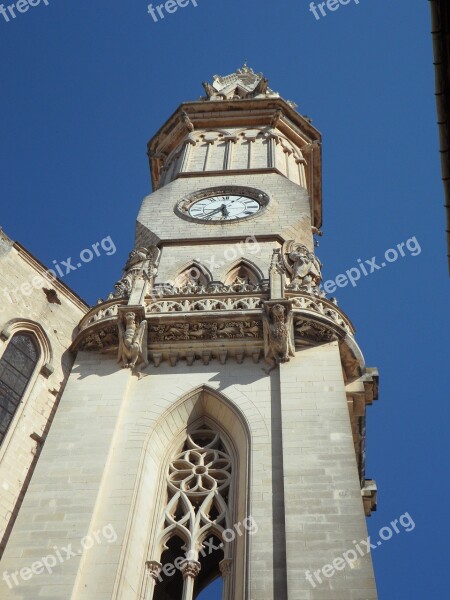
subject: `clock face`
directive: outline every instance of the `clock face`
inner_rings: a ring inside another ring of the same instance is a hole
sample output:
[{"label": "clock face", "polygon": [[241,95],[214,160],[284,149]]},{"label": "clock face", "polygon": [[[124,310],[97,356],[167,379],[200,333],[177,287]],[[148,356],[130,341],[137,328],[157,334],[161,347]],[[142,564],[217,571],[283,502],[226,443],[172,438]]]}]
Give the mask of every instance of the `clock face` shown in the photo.
[{"label": "clock face", "polygon": [[232,221],[250,216],[256,214],[262,207],[258,201],[250,197],[235,195],[216,195],[199,200],[193,203],[189,209],[189,215],[193,218],[210,221]]}]

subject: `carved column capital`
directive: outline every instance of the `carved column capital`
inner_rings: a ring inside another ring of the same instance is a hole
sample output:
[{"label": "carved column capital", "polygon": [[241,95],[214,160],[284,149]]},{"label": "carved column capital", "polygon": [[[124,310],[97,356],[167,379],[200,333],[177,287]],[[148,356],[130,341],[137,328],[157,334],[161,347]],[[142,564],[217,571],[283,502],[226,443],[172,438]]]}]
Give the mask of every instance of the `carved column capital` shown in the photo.
[{"label": "carved column capital", "polygon": [[147,574],[156,582],[158,578],[160,575],[162,569],[162,565],[160,562],[156,561],[150,561],[146,562]]},{"label": "carved column capital", "polygon": [[219,564],[220,571],[222,575],[224,578],[230,575],[231,574],[232,566],[232,560],[230,559],[223,559]]},{"label": "carved column capital", "polygon": [[197,561],[190,560],[186,560],[181,563],[181,571],[183,575],[183,578],[196,578],[200,572],[201,568],[201,564]]}]

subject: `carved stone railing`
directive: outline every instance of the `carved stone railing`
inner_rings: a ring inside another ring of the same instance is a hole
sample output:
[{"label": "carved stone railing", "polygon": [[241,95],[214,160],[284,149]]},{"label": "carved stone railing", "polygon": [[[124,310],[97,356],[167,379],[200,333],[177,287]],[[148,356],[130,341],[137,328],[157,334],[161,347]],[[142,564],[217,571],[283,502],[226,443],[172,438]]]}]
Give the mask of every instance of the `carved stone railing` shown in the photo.
[{"label": "carved stone railing", "polygon": [[127,305],[127,299],[114,299],[97,305],[88,312],[81,321],[79,327],[80,331],[83,331],[92,326],[104,321],[117,320],[119,306]]},{"label": "carved stone railing", "polygon": [[255,296],[243,296],[221,297],[211,297],[169,298],[162,300],[152,300],[146,306],[146,315],[157,313],[192,312],[197,311],[207,312],[214,311],[240,310],[244,311],[261,309],[265,296],[261,295]]},{"label": "carved stone railing", "polygon": [[348,334],[353,335],[354,333],[354,328],[351,322],[345,314],[336,305],[336,304],[324,298],[320,298],[306,294],[301,294],[294,292],[289,292],[286,294],[288,299],[292,300],[294,312],[300,312],[304,314],[313,316],[320,315],[325,320],[329,320],[340,327]]}]

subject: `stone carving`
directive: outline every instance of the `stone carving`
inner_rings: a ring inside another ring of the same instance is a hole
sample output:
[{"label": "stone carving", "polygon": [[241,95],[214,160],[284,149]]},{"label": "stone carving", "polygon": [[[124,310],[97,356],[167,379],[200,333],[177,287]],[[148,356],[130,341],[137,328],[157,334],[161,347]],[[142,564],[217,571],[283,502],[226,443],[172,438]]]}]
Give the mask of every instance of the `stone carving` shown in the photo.
[{"label": "stone carving", "polygon": [[197,561],[184,560],[181,564],[181,570],[184,578],[190,577],[195,579],[200,572],[201,568],[201,563]]},{"label": "stone carving", "polygon": [[274,114],[271,121],[270,126],[271,129],[276,129],[278,124],[280,120],[283,116],[283,112],[281,109],[277,109]]},{"label": "stone carving", "polygon": [[295,321],[295,336],[316,342],[330,342],[338,339],[338,335],[334,331],[327,327],[312,320],[299,319]]},{"label": "stone carving", "polygon": [[237,277],[230,285],[226,285],[220,282],[213,282],[207,286],[199,285],[192,281],[188,281],[187,283],[180,287],[173,286],[169,283],[156,285],[151,292],[151,297],[158,298],[172,296],[218,294],[243,293],[250,293],[254,292],[261,293],[268,291],[269,286],[267,281],[263,281],[259,284],[253,284],[247,279]]},{"label": "stone carving", "polygon": [[215,96],[216,96],[218,92],[217,91],[212,85],[205,81],[204,82],[203,80],[202,85],[205,91],[207,98],[210,99]]},{"label": "stone carving", "polygon": [[263,76],[261,76],[261,78],[257,84],[253,91],[253,95],[257,96],[258,95],[263,94],[264,96],[268,90],[268,88],[269,80]]},{"label": "stone carving", "polygon": [[110,327],[106,327],[99,331],[94,332],[88,335],[81,343],[79,349],[87,351],[97,351],[106,350],[109,348],[118,346],[119,341],[117,329],[114,325]]},{"label": "stone carving", "polygon": [[200,300],[196,299],[187,299],[178,301],[168,300],[157,301],[147,306],[146,314],[181,312],[204,311],[235,310],[255,310],[262,306],[263,299],[260,297],[243,297],[239,298],[226,298],[222,299],[212,298],[205,298]]},{"label": "stone carving", "polygon": [[162,569],[162,564],[157,561],[149,561],[146,563],[147,571],[148,575],[156,582],[157,581]]},{"label": "stone carving", "polygon": [[105,308],[101,308],[91,315],[87,321],[82,324],[81,329],[83,330],[89,326],[92,325],[98,321],[109,318],[116,317],[118,313],[118,308],[120,304],[112,304]]},{"label": "stone carving", "polygon": [[261,338],[261,323],[257,321],[240,321],[238,322],[228,322],[220,323],[216,322],[200,323],[173,323],[169,325],[163,325],[151,326],[152,338],[158,342],[192,340],[240,339],[247,338]]},{"label": "stone carving", "polygon": [[144,317],[139,325],[136,322],[137,315],[133,311],[128,311],[119,316],[118,324],[119,338],[118,363],[121,363],[124,368],[133,368],[138,364],[143,363],[144,368],[148,365],[147,346],[147,322]]},{"label": "stone carving", "polygon": [[270,299],[280,299],[284,298],[285,288],[285,276],[286,270],[282,261],[280,249],[274,249],[273,252],[271,262],[269,269],[270,293]]},{"label": "stone carving", "polygon": [[227,576],[231,575],[232,569],[232,560],[230,559],[223,559],[219,564],[220,571],[222,575],[222,577],[226,578]]},{"label": "stone carving", "polygon": [[180,115],[180,119],[183,124],[185,125],[190,132],[194,131],[194,126],[191,120],[188,115],[185,111],[182,111]]},{"label": "stone carving", "polygon": [[148,280],[154,279],[157,273],[156,265],[160,255],[160,251],[157,247],[153,246],[149,248],[139,247],[133,250],[129,255],[122,278],[115,284],[115,293],[111,294],[108,299],[127,297],[131,294],[134,284],[137,279],[142,277]]},{"label": "stone carving", "polygon": [[295,356],[295,349],[293,331],[293,321],[292,302],[284,300],[270,301],[264,303],[263,323],[264,333],[265,358],[268,365],[272,368],[278,364],[288,362],[291,356]]},{"label": "stone carving", "polygon": [[346,331],[351,334],[353,333],[350,326],[348,324],[337,310],[328,306],[326,302],[313,299],[303,296],[299,296],[291,298],[294,308],[298,308],[302,310],[308,310],[319,314],[329,318]]},{"label": "stone carving", "polygon": [[291,277],[291,283],[286,287],[289,289],[311,293],[318,295],[325,295],[320,292],[319,287],[322,278],[321,273],[321,263],[314,253],[310,252],[305,245],[290,241],[284,244],[283,253],[283,258],[287,269]]}]

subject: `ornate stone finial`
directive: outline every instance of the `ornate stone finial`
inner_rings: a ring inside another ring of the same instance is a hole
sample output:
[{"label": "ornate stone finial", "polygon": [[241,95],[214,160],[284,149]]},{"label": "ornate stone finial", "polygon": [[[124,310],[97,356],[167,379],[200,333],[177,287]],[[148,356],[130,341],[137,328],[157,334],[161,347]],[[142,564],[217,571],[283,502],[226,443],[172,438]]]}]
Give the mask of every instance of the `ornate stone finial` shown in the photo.
[{"label": "ornate stone finial", "polygon": [[291,356],[295,355],[292,302],[285,300],[272,300],[264,303],[263,322],[264,337],[265,357],[267,363],[270,367],[270,370],[278,364],[288,362]]},{"label": "ornate stone finial", "polygon": [[135,249],[130,253],[124,269],[124,273],[122,277],[115,285],[115,293],[110,295],[108,299],[126,297],[131,296],[136,283],[139,279],[149,281],[149,282],[155,278],[157,273],[157,264],[160,254],[160,250],[155,246],[147,248],[143,247],[139,247]]},{"label": "ornate stone finial", "polygon": [[283,259],[286,267],[291,278],[291,282],[286,288],[290,290],[303,291],[317,295],[322,295],[319,289],[320,283],[322,279],[321,272],[321,263],[314,253],[309,251],[305,245],[292,241],[284,243],[283,252]]},{"label": "ornate stone finial", "polygon": [[201,568],[201,564],[197,561],[190,560],[186,560],[181,563],[181,570],[184,578],[190,577],[195,579],[200,572]]},{"label": "ornate stone finial", "polygon": [[273,252],[271,263],[269,270],[270,290],[270,298],[273,299],[279,298],[280,299],[284,298],[285,278],[285,269],[282,260],[281,253],[281,249],[274,249]]},{"label": "ornate stone finial", "polygon": [[147,573],[153,580],[157,581],[160,575],[162,569],[162,565],[160,562],[156,561],[149,561],[146,563]]},{"label": "ornate stone finial", "polygon": [[[118,363],[121,363],[123,368],[129,368],[133,369],[136,365],[142,363],[144,369],[148,364],[147,333],[147,322],[145,318],[145,313],[138,314],[140,309],[133,311],[128,307],[121,307],[119,311],[118,323],[119,337]],[[141,320],[138,325],[136,321],[140,318]]]}]

